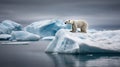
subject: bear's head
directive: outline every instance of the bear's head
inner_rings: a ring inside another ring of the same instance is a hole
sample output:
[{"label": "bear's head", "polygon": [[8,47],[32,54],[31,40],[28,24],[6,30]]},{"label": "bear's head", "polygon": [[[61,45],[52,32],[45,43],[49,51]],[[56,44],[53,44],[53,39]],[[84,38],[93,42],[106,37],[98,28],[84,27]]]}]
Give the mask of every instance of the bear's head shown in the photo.
[{"label": "bear's head", "polygon": [[74,21],[72,20],[69,20],[65,21],[65,24],[73,24]]}]

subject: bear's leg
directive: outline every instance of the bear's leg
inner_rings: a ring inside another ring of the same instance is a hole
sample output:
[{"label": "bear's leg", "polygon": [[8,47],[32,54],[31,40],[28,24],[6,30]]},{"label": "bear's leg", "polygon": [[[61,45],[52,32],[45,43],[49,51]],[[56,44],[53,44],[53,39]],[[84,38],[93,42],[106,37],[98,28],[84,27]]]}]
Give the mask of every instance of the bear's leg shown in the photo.
[{"label": "bear's leg", "polygon": [[84,25],[81,29],[81,32],[87,33],[86,29],[88,28],[85,26]]},{"label": "bear's leg", "polygon": [[77,28],[76,29],[76,25],[72,24],[72,31],[69,32],[76,32]]}]

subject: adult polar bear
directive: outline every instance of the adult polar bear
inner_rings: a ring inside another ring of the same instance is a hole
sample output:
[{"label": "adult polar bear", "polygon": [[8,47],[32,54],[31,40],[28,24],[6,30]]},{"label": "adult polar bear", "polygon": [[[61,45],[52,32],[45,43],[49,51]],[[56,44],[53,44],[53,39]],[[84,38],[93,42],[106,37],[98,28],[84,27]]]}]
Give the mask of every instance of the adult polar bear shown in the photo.
[{"label": "adult polar bear", "polygon": [[86,21],[82,20],[68,20],[64,22],[66,23],[64,24],[72,24],[72,31],[70,32],[76,32],[77,28],[80,28],[81,32],[87,33],[87,29],[88,25]]}]

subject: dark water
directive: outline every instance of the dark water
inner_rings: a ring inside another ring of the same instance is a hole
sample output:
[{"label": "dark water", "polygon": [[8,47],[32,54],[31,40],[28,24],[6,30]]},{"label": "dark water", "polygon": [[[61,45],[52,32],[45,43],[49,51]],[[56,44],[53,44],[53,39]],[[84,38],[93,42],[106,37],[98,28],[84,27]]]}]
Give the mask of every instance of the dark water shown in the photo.
[{"label": "dark water", "polygon": [[59,54],[48,54],[44,52],[44,51],[47,46],[49,42],[49,41],[30,42],[28,45],[28,43],[18,44],[10,44],[7,42],[5,42],[1,41],[0,44],[0,67],[97,67],[95,66],[104,67],[120,67],[120,55],[118,54],[105,54],[107,55],[101,54],[91,54],[79,55],[75,55]]}]

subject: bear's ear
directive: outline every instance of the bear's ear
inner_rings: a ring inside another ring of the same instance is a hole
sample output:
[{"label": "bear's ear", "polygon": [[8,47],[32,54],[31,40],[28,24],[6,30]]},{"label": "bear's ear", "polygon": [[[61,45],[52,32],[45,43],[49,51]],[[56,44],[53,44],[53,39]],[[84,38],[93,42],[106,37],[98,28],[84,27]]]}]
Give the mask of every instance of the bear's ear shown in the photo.
[{"label": "bear's ear", "polygon": [[70,20],[67,21],[70,22]]}]

